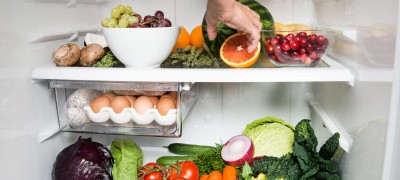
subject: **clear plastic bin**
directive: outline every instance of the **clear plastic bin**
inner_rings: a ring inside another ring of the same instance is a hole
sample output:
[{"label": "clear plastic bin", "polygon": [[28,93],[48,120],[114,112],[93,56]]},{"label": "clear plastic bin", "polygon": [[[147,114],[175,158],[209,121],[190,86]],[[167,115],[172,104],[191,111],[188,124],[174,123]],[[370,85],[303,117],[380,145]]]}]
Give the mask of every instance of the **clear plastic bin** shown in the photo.
[{"label": "clear plastic bin", "polygon": [[[196,85],[189,83],[181,83],[127,82],[100,82],[78,81],[67,81],[53,80],[49,82],[49,87],[55,90],[59,124],[61,130],[68,132],[81,132],[92,133],[115,134],[132,135],[155,136],[178,137],[181,135],[182,129],[181,130],[183,120],[186,116],[197,99],[197,89]],[[132,96],[136,97],[143,96],[151,96],[160,97],[165,95],[170,92],[176,93],[176,109],[169,109],[168,113],[161,115],[155,105],[151,108],[146,109],[145,113],[137,113],[134,107],[123,108],[122,112],[115,113],[112,107],[102,107],[99,112],[94,112],[90,104],[98,97],[110,92],[122,96]]]}]

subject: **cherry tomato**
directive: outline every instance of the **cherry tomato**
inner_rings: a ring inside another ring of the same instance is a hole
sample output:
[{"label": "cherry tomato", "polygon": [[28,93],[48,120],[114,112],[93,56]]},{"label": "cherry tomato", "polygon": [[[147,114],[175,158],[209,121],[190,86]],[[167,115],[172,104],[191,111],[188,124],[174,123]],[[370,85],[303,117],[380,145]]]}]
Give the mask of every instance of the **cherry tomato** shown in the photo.
[{"label": "cherry tomato", "polygon": [[178,178],[184,178],[188,180],[198,180],[199,178],[200,177],[198,168],[193,161],[188,160],[186,161],[182,161],[178,163],[178,167],[179,165],[181,168],[181,172],[180,170]]},{"label": "cherry tomato", "polygon": [[163,180],[163,175],[161,171],[154,171],[156,172],[151,172],[147,174],[144,176],[144,180]]}]

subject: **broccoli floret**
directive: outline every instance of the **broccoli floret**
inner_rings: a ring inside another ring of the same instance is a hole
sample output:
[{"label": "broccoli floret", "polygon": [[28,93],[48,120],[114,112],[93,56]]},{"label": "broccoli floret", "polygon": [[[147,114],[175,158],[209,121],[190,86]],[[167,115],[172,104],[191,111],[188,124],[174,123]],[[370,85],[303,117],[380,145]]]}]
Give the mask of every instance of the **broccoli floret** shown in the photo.
[{"label": "broccoli floret", "polygon": [[114,55],[111,51],[107,51],[105,55],[98,61],[94,64],[93,63],[93,67],[124,67],[123,63],[120,62]]},{"label": "broccoli floret", "polygon": [[336,133],[328,139],[322,146],[320,149],[319,154],[321,157],[327,160],[330,160],[334,155],[338,149],[339,147],[339,142],[340,134],[338,133]]}]

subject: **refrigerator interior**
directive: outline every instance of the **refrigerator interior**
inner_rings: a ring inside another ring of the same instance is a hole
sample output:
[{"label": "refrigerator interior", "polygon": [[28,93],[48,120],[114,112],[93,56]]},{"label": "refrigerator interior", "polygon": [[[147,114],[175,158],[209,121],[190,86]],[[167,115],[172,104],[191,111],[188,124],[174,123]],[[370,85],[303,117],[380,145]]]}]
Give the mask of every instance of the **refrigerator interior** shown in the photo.
[{"label": "refrigerator interior", "polygon": [[[182,123],[182,134],[180,138],[110,135],[82,133],[59,132],[58,118],[54,89],[48,87],[47,79],[32,79],[32,72],[38,67],[51,63],[51,55],[55,48],[69,41],[77,42],[83,45],[83,35],[88,32],[99,32],[101,19],[109,16],[109,10],[119,4],[132,5],[133,9],[143,14],[151,14],[160,8],[174,24],[185,26],[189,31],[200,23],[206,9],[206,0],[149,0],[145,1],[75,0],[24,0],[10,1],[2,0],[0,4],[0,13],[3,18],[0,37],[2,59],[0,63],[0,115],[1,152],[0,175],[1,179],[51,179],[51,171],[56,156],[62,149],[76,141],[79,136],[90,137],[95,141],[108,145],[117,137],[131,138],[141,146],[145,152],[145,161],[152,161],[168,152],[160,147],[173,142],[181,142],[211,145],[224,141],[233,136],[242,132],[248,122],[267,116],[276,116],[294,125],[302,119],[311,119],[321,143],[335,130],[340,130],[345,138],[340,145],[349,151],[343,155],[340,166],[342,179],[398,179],[400,175],[393,170],[400,165],[396,152],[397,122],[399,82],[398,78],[399,56],[394,47],[400,42],[397,38],[399,1],[393,0],[373,1],[347,0],[258,0],[271,11],[275,21],[285,23],[298,23],[333,28],[336,35],[328,57],[333,61],[340,63],[341,71],[327,71],[315,72],[311,69],[299,68],[287,73],[272,69],[265,80],[259,77],[247,77],[235,83],[235,78],[246,73],[240,74],[229,71],[226,78],[223,73],[213,73],[219,76],[214,79],[201,78],[195,83],[198,88],[197,100]],[[199,71],[196,75],[208,72]],[[191,76],[194,80],[199,76]]]}]

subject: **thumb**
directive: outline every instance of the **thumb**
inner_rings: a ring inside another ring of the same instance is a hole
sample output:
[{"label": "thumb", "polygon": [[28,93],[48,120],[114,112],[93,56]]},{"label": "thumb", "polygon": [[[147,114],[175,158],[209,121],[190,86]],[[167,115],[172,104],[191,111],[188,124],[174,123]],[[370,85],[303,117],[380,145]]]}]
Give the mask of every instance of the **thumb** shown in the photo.
[{"label": "thumb", "polygon": [[215,39],[217,35],[217,29],[215,24],[208,24],[207,27],[207,32],[208,36],[211,41]]}]

